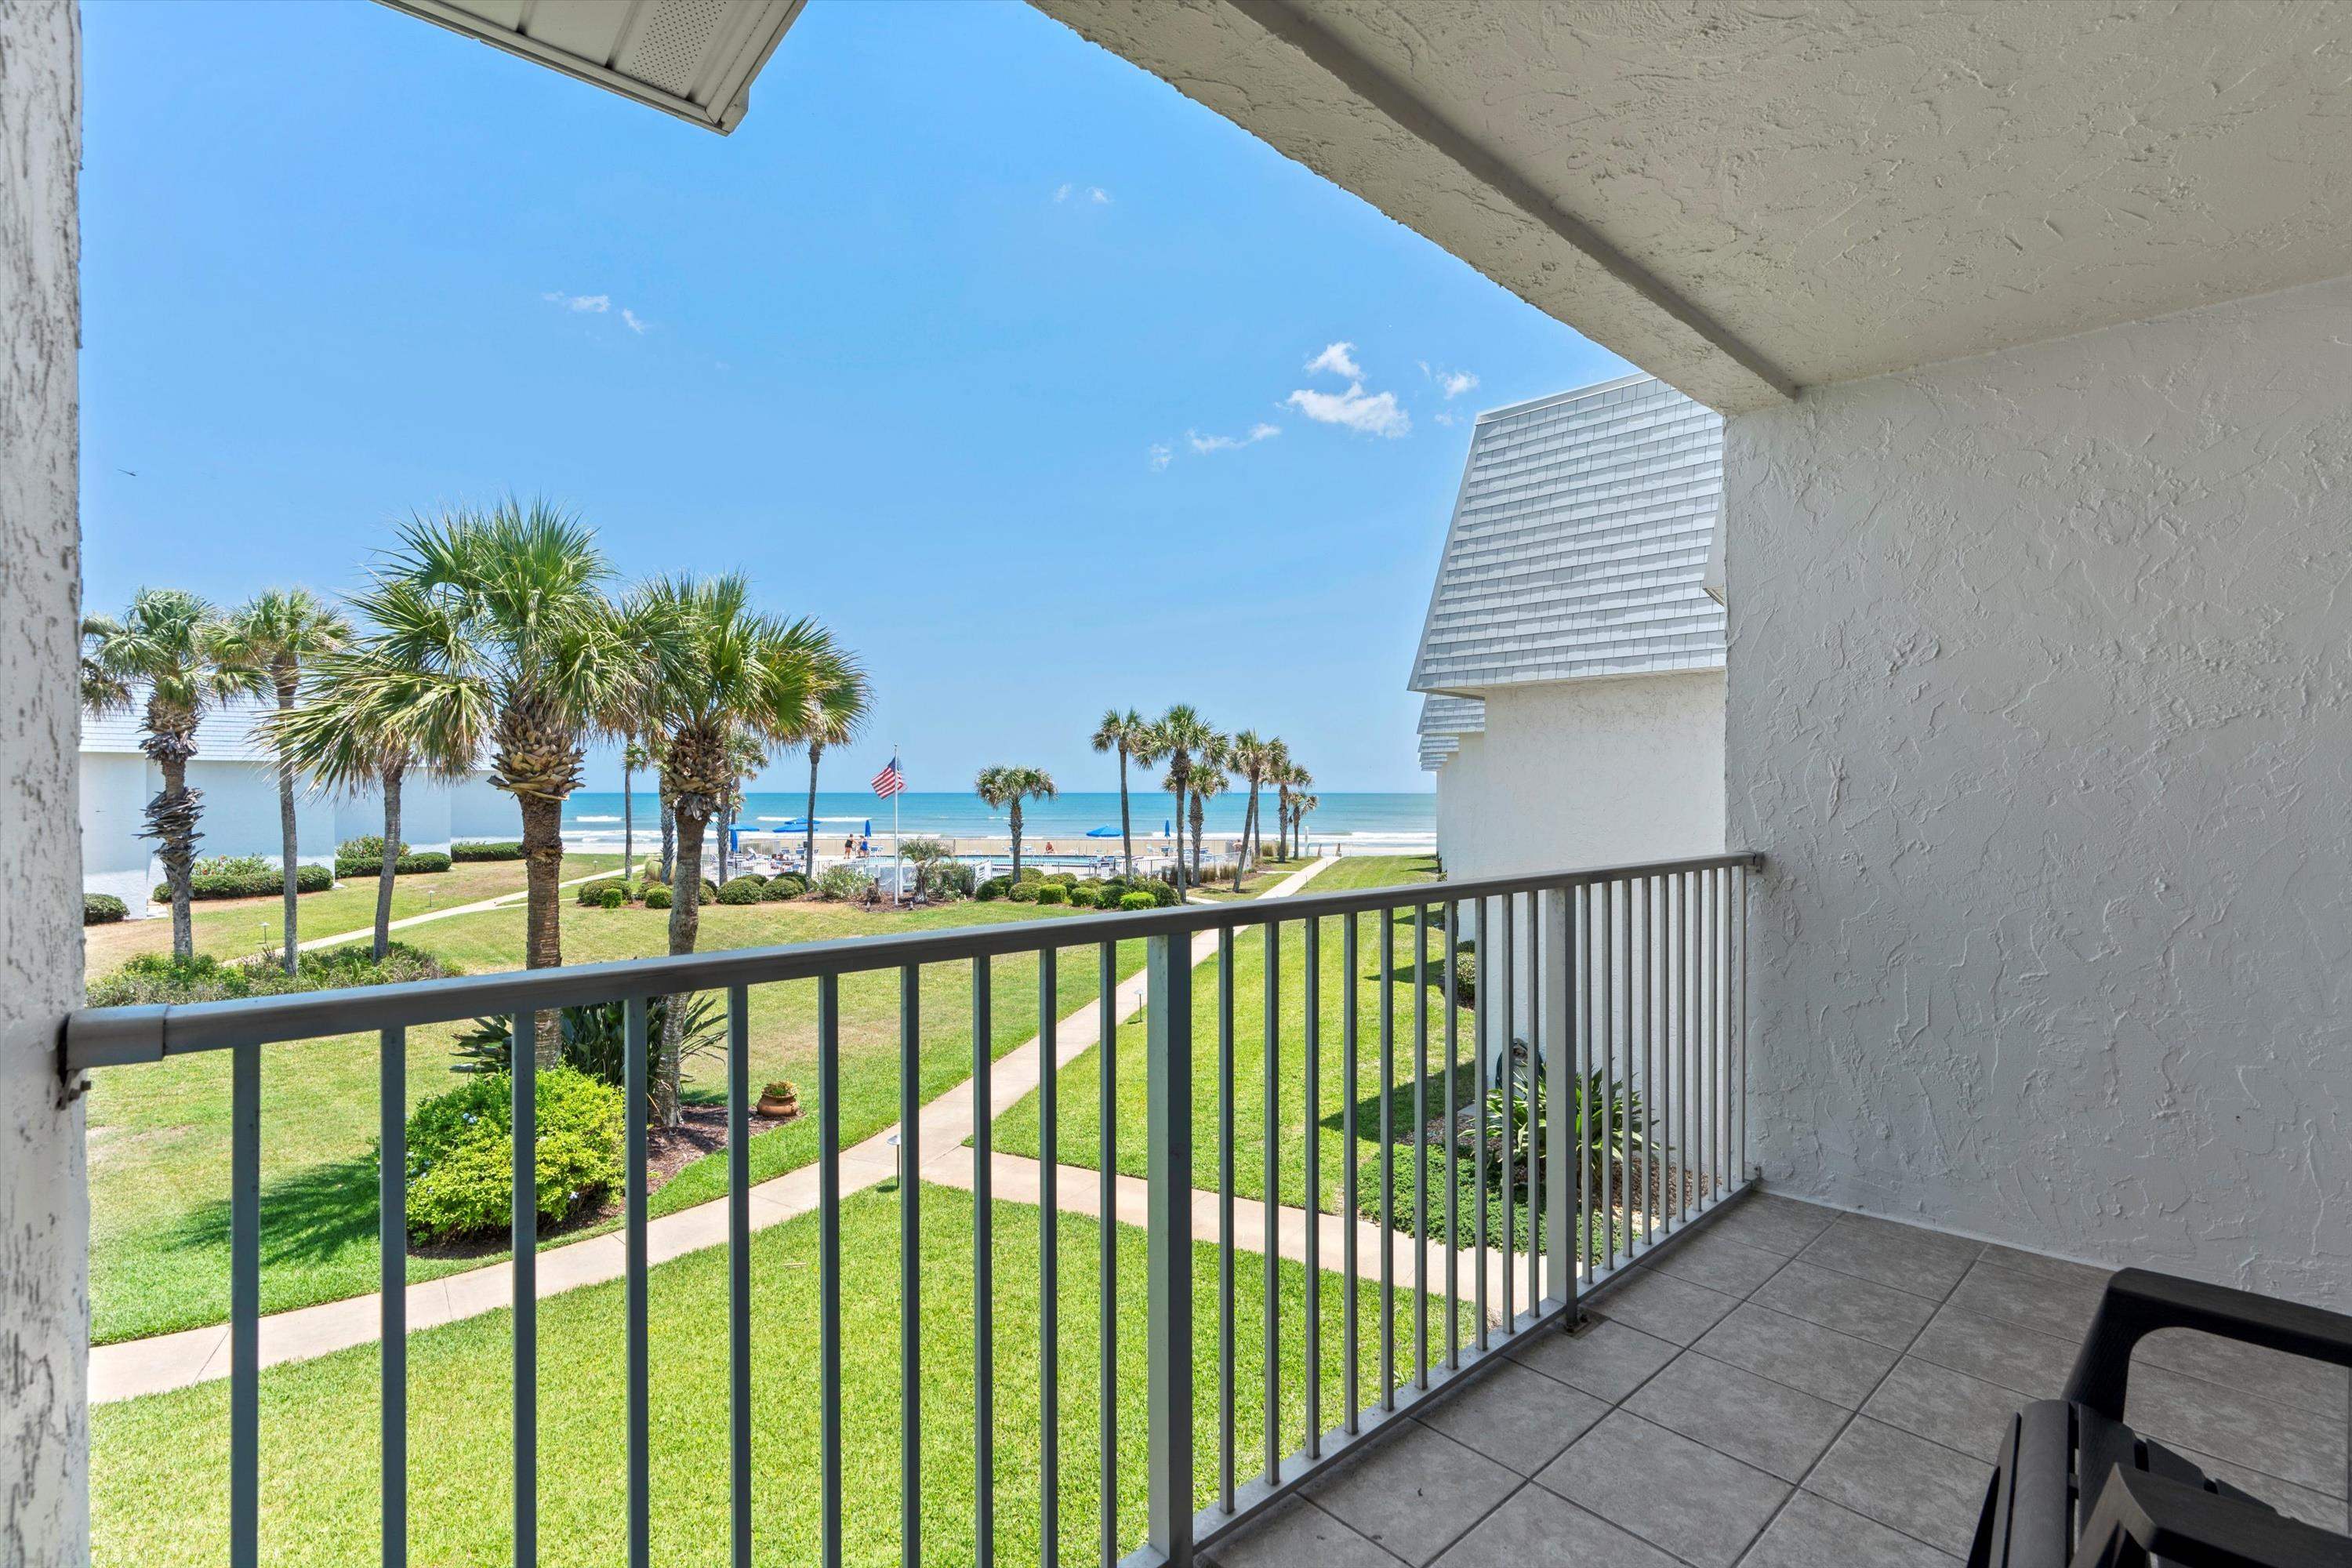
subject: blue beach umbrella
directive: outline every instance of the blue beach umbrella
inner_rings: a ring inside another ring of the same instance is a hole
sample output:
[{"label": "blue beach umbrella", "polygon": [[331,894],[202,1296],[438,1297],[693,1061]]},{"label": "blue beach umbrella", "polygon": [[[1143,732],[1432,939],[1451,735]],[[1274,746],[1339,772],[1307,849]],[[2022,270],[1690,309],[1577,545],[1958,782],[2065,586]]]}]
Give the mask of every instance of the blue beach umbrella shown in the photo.
[{"label": "blue beach umbrella", "polygon": [[1163,825],[1162,837],[1172,837],[1172,822],[1164,818]]},{"label": "blue beach umbrella", "polygon": [[1109,838],[1120,837],[1120,829],[1113,826],[1099,826],[1087,832],[1085,836],[1090,838]]},{"label": "blue beach umbrella", "polygon": [[863,830],[865,836],[870,837],[873,832],[872,819],[866,819]]}]

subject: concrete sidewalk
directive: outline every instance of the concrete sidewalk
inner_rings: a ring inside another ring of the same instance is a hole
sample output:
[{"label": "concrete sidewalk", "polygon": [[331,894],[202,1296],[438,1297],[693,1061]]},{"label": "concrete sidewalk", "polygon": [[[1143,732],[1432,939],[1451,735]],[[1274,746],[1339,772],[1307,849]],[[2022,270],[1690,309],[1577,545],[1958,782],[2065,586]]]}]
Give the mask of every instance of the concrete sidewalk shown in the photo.
[{"label": "concrete sidewalk", "polygon": [[[93,1404],[140,1396],[226,1376],[228,1328],[223,1324],[94,1348],[90,1353],[89,1396]],[[373,1293],[265,1316],[259,1323],[259,1360],[265,1368],[376,1342],[382,1298]],[[503,1261],[407,1288],[407,1318],[411,1333],[512,1305],[511,1265]],[[536,1294],[541,1298],[622,1277],[625,1271],[625,1237],[617,1230],[538,1253]],[[968,1173],[970,1152],[961,1148],[976,1126],[971,1082],[969,1078],[922,1106],[918,1159],[925,1166],[961,1154]],[[718,1199],[650,1221],[646,1228],[649,1258],[656,1264],[727,1241],[727,1202]],[[751,1226],[759,1230],[813,1211],[817,1207],[818,1169],[813,1163],[751,1188]],[[895,1122],[840,1153],[841,1191],[844,1196],[894,1178],[898,1166]],[[999,1116],[1036,1087],[1041,1079],[1041,1041],[1035,1036],[992,1064],[990,1117]],[[1056,1023],[1055,1067],[1064,1066],[1097,1043],[1099,1003],[1092,1000]],[[1139,972],[1114,991],[1115,1016],[1123,1021],[1141,1009],[1149,976]],[[1260,897],[1271,899],[1293,895],[1335,860],[1326,858],[1303,868]],[[1195,966],[1217,951],[1214,931],[1197,934],[1191,952]],[[466,911],[453,910],[411,919],[410,923]]]}]

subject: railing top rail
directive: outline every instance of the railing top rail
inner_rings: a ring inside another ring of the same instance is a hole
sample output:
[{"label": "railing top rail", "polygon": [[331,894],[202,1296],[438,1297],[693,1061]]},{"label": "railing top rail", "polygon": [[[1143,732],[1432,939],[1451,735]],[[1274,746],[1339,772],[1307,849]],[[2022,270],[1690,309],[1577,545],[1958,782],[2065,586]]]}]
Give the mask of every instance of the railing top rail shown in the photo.
[{"label": "railing top rail", "polygon": [[1418,901],[1463,900],[1717,868],[1762,868],[1762,854],[1741,850],[1723,855],[1304,895],[1269,901],[1249,900],[898,934],[871,936],[204,1003],[79,1009],[64,1020],[60,1056],[65,1074],[245,1044],[276,1043],[646,996],[702,991],[1151,937],[1340,916]]}]

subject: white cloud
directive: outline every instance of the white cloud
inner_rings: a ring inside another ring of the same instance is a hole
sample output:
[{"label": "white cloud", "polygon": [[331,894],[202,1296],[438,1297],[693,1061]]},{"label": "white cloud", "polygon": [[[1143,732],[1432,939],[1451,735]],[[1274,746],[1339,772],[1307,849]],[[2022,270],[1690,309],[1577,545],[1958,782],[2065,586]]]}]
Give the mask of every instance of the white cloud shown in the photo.
[{"label": "white cloud", "polygon": [[542,294],[543,300],[559,304],[574,312],[592,313],[606,313],[611,308],[611,300],[608,295],[579,296],[568,295],[561,291],[552,291]]},{"label": "white cloud", "polygon": [[1053,199],[1057,203],[1066,202],[1073,192],[1073,186],[1070,183],[1065,182],[1058,186],[1054,193]]},{"label": "white cloud", "polygon": [[1445,426],[1452,426],[1458,423],[1456,416],[1449,412],[1440,411],[1433,416],[1434,420],[1440,425]]},{"label": "white cloud", "polygon": [[1440,373],[1437,379],[1445,398],[1450,400],[1474,389],[1479,384],[1479,379],[1475,374],[1465,372]]},{"label": "white cloud", "polygon": [[1173,456],[1172,449],[1166,444],[1154,443],[1148,448],[1149,464],[1154,472],[1164,470],[1170,465]]},{"label": "white cloud", "polygon": [[1327,372],[1353,381],[1360,380],[1363,373],[1352,355],[1353,343],[1349,342],[1339,342],[1329,344],[1306,363],[1305,369],[1311,374]]},{"label": "white cloud", "polygon": [[1394,438],[1408,434],[1412,421],[1391,391],[1368,395],[1360,381],[1353,381],[1345,393],[1334,394],[1307,389],[1294,390],[1286,401],[1312,421],[1336,425],[1362,433]]},{"label": "white cloud", "polygon": [[1097,185],[1079,187],[1069,182],[1064,182],[1055,189],[1052,199],[1056,203],[1066,203],[1075,196],[1082,197],[1088,202],[1097,205],[1109,205],[1113,199],[1110,194],[1103,187]]},{"label": "white cloud", "polygon": [[1198,454],[1241,448],[1277,436],[1281,433],[1279,426],[1260,421],[1243,436],[1213,435],[1204,437],[1193,431],[1188,431],[1186,438],[1192,450]]},{"label": "white cloud", "polygon": [[1112,199],[1110,195],[1102,186],[1090,186],[1088,190],[1088,198],[1092,203],[1099,205],[1108,205]]},{"label": "white cloud", "polygon": [[629,309],[624,307],[620,313],[625,323],[634,333],[642,334],[647,331],[648,324]]}]

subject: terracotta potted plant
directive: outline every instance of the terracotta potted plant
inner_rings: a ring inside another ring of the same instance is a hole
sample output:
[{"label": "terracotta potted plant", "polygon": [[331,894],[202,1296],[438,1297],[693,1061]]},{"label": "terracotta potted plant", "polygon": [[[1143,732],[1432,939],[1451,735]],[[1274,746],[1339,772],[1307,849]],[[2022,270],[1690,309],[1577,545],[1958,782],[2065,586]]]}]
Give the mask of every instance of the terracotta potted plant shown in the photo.
[{"label": "terracotta potted plant", "polygon": [[761,1114],[772,1117],[786,1118],[796,1116],[800,1110],[796,1086],[789,1080],[774,1080],[763,1086],[757,1102],[757,1109]]}]

